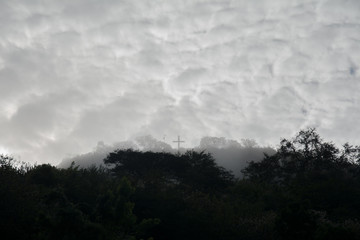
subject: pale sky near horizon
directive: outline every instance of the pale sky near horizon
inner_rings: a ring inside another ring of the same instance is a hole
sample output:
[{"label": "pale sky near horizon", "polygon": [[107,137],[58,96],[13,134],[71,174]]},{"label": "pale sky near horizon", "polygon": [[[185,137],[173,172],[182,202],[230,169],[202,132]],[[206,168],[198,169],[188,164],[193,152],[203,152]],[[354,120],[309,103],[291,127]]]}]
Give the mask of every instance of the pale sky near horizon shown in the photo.
[{"label": "pale sky near horizon", "polygon": [[0,7],[0,153],[10,153],[24,161],[56,164],[66,157],[92,151],[99,141],[109,144],[149,134],[176,147],[172,141],[181,135],[187,147],[196,146],[202,136],[216,136],[231,139],[251,138],[263,145],[277,146],[281,137],[290,138],[301,129],[315,126],[324,140],[360,145],[360,93],[360,0],[195,0],[62,0],[1,0]]}]

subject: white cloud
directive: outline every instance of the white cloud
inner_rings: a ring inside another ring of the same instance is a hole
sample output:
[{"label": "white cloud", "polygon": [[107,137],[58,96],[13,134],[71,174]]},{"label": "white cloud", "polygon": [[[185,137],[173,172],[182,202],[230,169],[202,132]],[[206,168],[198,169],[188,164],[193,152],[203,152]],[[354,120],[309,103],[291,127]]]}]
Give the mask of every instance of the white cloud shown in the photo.
[{"label": "white cloud", "polygon": [[316,126],[323,135],[339,143],[349,141],[359,145],[357,120],[360,113],[358,93],[359,89],[360,35],[360,2],[356,0],[294,0],[222,1],[204,0],[144,1],[140,0],[70,1],[7,1],[0,1],[0,130],[0,146],[28,161],[58,163],[64,156],[88,152],[99,141],[114,142],[149,133],[160,140],[166,135],[170,142],[180,134],[189,146],[197,145],[202,136],[222,136],[233,139],[254,138],[261,144],[277,144],[280,137],[290,136],[302,127]]}]

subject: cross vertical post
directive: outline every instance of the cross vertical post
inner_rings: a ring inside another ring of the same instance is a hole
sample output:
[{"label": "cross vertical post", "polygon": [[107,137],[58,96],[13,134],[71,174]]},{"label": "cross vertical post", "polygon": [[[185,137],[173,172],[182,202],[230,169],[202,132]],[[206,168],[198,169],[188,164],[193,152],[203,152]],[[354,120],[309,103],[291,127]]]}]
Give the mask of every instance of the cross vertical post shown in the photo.
[{"label": "cross vertical post", "polygon": [[173,141],[174,143],[178,143],[178,154],[181,152],[179,151],[180,149],[180,143],[184,143],[186,141],[181,141],[180,138],[180,136],[178,136],[178,140],[177,141]]}]

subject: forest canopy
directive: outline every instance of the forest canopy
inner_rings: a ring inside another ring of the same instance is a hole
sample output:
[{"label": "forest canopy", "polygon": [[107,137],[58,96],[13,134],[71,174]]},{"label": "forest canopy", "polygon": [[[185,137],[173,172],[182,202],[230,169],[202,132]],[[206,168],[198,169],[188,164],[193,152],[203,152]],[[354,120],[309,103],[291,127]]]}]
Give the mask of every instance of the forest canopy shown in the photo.
[{"label": "forest canopy", "polygon": [[21,165],[9,156],[0,155],[0,221],[1,239],[257,239],[360,239],[360,147],[345,144],[340,148],[330,142],[324,141],[314,129],[306,129],[299,132],[294,138],[281,140],[280,146],[274,154],[270,155],[265,154],[261,161],[249,161],[249,165],[243,169],[244,178],[236,178],[233,173],[223,167],[219,166],[212,155],[203,151],[188,151],[184,153],[144,152],[128,149],[119,149],[108,154],[102,167],[97,166],[82,168],[73,164],[68,168],[59,168],[46,164],[35,166]]}]

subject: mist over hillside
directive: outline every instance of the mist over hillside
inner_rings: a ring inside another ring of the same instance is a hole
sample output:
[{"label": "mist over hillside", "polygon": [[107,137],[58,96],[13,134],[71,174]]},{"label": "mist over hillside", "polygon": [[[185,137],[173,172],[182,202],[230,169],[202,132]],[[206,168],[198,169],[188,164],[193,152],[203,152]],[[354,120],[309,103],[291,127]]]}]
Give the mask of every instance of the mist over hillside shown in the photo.
[{"label": "mist over hillside", "polygon": [[0,240],[220,240],[360,240],[360,136],[360,4],[360,0],[73,0],[0,0]]},{"label": "mist over hillside", "polygon": [[61,168],[66,168],[70,166],[72,162],[82,168],[86,168],[95,165],[97,166],[104,165],[103,161],[109,153],[119,150],[131,149],[135,150],[157,152],[177,153],[178,152],[183,153],[189,150],[194,150],[198,152],[203,152],[210,153],[215,159],[217,164],[231,171],[237,177],[242,177],[241,170],[245,168],[251,160],[257,162],[264,158],[264,154],[270,155],[275,154],[275,150],[270,147],[259,146],[254,139],[243,139],[239,142],[235,140],[227,139],[223,137],[203,137],[198,145],[191,149],[179,147],[181,149],[174,148],[168,143],[158,140],[150,135],[138,137],[132,140],[114,143],[113,145],[108,145],[101,141],[97,143],[97,145],[92,152],[82,154],[72,157],[64,159],[58,166]]}]

